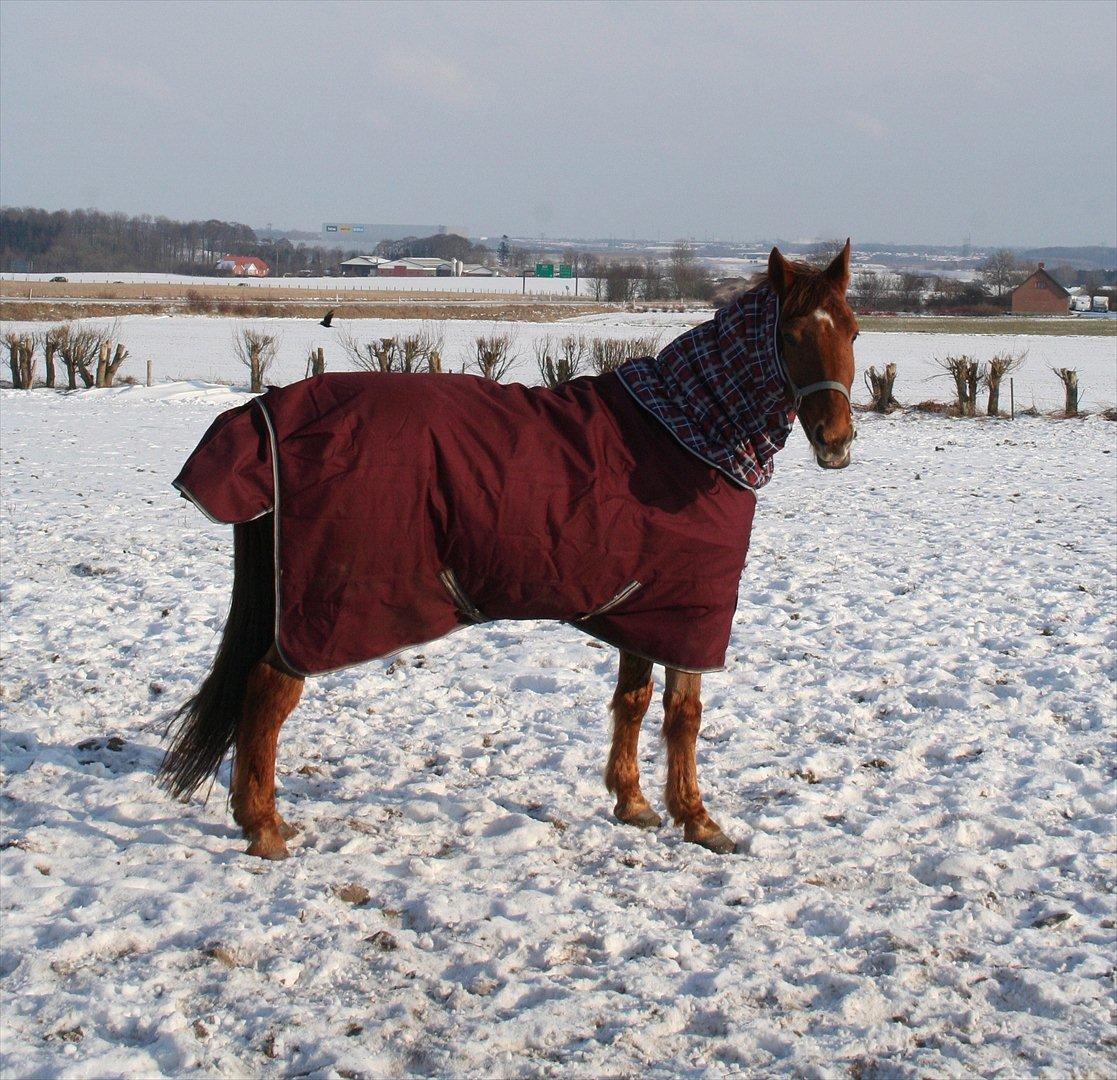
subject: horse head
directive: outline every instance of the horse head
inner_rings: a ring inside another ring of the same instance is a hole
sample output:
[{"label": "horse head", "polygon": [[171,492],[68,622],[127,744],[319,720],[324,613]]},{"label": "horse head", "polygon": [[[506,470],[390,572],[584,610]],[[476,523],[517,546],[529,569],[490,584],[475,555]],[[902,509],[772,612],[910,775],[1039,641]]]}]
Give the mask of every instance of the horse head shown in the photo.
[{"label": "horse head", "polygon": [[854,376],[853,342],[858,334],[858,325],[845,296],[849,282],[850,241],[824,270],[788,260],[774,247],[769,257],[768,278],[780,299],[779,343],[799,419],[820,467],[831,469],[845,468],[850,462],[850,447],[855,435],[849,396]]}]

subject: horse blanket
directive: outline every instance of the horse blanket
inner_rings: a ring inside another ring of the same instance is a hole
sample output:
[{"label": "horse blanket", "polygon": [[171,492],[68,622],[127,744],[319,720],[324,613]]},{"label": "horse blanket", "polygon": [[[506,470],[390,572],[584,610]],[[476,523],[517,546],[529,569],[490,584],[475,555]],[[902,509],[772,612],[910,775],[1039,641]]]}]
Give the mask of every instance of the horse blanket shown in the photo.
[{"label": "horse blanket", "polygon": [[675,668],[699,672],[723,667],[755,506],[755,495],[684,449],[629,393],[615,374],[573,380],[555,390],[500,384],[469,375],[338,373],[279,387],[216,419],[174,483],[214,521],[239,524],[274,510],[276,554],[276,644],[285,662],[298,674],[320,674],[430,641],[465,625],[498,619],[562,620],[607,643]]},{"label": "horse blanket", "polygon": [[437,638],[465,625],[497,619],[562,620],[614,646],[676,669],[705,672],[723,666],[752,524],[756,489],[766,483],[795,416],[777,343],[778,298],[761,285],[666,347],[658,357],[632,361],[613,374],[574,380],[554,390],[496,383],[468,375],[325,374],[268,393],[216,419],[174,484],[216,522],[241,523],[274,511],[276,647],[295,672],[317,674],[387,655]]}]

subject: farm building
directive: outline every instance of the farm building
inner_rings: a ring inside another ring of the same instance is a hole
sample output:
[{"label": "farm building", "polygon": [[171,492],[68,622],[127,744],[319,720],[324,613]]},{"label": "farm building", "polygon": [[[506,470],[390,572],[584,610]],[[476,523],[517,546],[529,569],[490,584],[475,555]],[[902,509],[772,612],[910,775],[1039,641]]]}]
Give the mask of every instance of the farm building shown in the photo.
[{"label": "farm building", "polygon": [[1011,292],[1011,312],[1016,313],[1063,314],[1068,313],[1070,293],[1045,270],[1044,263],[1040,262],[1034,272]]},{"label": "farm building", "polygon": [[340,264],[341,274],[345,276],[377,276],[380,266],[390,261],[381,257],[369,255],[361,255],[344,261]]},{"label": "farm building", "polygon": [[250,257],[234,255],[224,255],[214,268],[218,274],[229,274],[233,276],[244,276],[259,277],[268,276],[270,272],[268,264],[258,257]]},{"label": "farm building", "polygon": [[388,276],[395,277],[430,276],[443,277],[460,276],[483,277],[499,276],[497,271],[481,264],[464,264],[458,260],[450,259],[406,257],[393,260],[371,255],[360,255],[344,261],[340,265],[342,275],[355,277],[366,276]]},{"label": "farm building", "polygon": [[443,277],[456,276],[457,268],[455,262],[436,258],[404,258],[382,262],[377,269],[377,276],[414,277],[412,276],[434,276]]}]

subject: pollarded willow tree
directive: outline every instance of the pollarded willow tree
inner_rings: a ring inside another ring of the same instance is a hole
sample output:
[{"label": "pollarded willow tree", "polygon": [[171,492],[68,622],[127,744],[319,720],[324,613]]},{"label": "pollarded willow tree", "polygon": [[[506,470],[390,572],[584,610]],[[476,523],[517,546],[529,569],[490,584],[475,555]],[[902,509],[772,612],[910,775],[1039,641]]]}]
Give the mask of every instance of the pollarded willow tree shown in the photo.
[{"label": "pollarded willow tree", "polygon": [[442,369],[442,354],[444,343],[444,329],[441,324],[425,324],[416,334],[362,340],[346,329],[339,336],[339,343],[353,366],[361,370],[380,373],[399,372],[421,372],[440,373]]},{"label": "pollarded willow tree", "polygon": [[475,340],[471,365],[482,377],[498,382],[502,380],[516,360],[515,338],[511,331],[500,333],[495,331],[491,334],[478,336]]},{"label": "pollarded willow tree", "polygon": [[557,341],[548,335],[537,341],[534,347],[537,365],[544,385],[552,389],[576,377],[583,366],[587,351],[586,342],[580,337],[568,335]]},{"label": "pollarded willow tree", "polygon": [[879,373],[875,366],[870,366],[865,373],[864,377],[866,385],[870,393],[869,409],[879,413],[887,413],[900,406],[893,393],[893,389],[897,373],[897,364],[889,363]]},{"label": "pollarded willow tree", "polygon": [[1065,394],[1065,403],[1064,416],[1068,418],[1078,417],[1079,413],[1079,404],[1080,398],[1079,394],[1078,373],[1076,369],[1062,368],[1052,368],[1053,373],[1063,382]]},{"label": "pollarded willow tree", "polygon": [[5,341],[9,351],[9,360],[13,389],[30,389],[34,386],[35,368],[35,354],[37,346],[37,337],[22,335],[11,332],[6,335]]},{"label": "pollarded willow tree", "polygon": [[976,414],[976,395],[978,386],[983,378],[983,369],[976,359],[967,355],[935,358],[935,363],[953,378],[956,387],[957,409],[959,416],[972,417]]},{"label": "pollarded willow tree", "polygon": [[996,354],[983,369],[983,381],[988,391],[987,416],[994,417],[1000,415],[999,396],[1002,383],[1004,378],[1020,368],[1027,356],[1027,351],[1016,353],[1007,352]]},{"label": "pollarded willow tree", "polygon": [[262,392],[264,377],[275,361],[278,351],[278,339],[274,336],[249,328],[242,328],[234,334],[234,350],[237,358],[250,372],[250,391],[256,393]]}]

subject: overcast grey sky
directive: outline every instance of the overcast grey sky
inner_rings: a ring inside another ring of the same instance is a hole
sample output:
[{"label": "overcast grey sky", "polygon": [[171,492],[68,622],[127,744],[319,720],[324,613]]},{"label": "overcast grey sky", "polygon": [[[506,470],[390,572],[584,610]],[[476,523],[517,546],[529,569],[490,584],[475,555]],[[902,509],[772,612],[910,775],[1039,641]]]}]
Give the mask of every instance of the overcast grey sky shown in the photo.
[{"label": "overcast grey sky", "polygon": [[478,234],[811,239],[851,234],[857,240],[993,244],[1117,244],[1117,3],[1065,3],[556,3],[130,2],[3,2],[0,6],[0,202],[54,208],[84,207],[319,229],[323,221],[442,223]]}]

